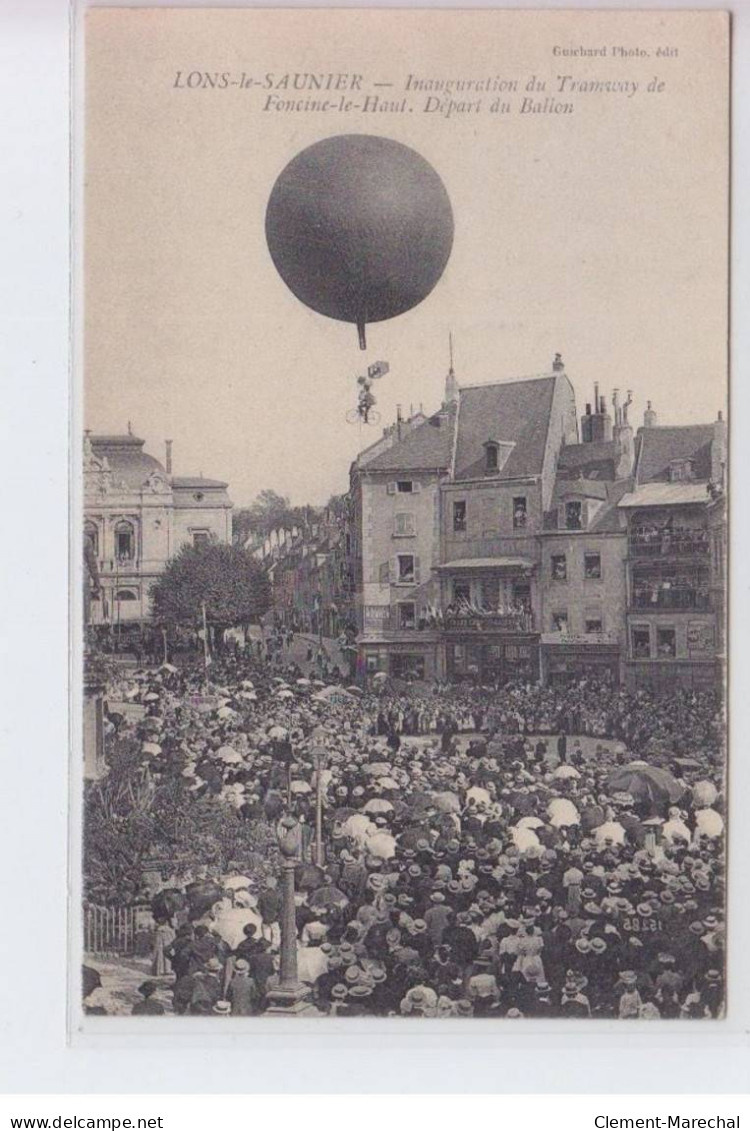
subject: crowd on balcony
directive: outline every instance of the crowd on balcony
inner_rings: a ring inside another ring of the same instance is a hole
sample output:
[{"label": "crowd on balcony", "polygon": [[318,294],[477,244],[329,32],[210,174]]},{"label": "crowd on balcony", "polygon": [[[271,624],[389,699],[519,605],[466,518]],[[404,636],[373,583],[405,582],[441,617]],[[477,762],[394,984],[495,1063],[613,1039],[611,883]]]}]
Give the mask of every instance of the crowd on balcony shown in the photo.
[{"label": "crowd on balcony", "polygon": [[633,606],[641,609],[658,608],[707,610],[710,605],[710,589],[707,581],[697,583],[695,576],[675,575],[670,577],[650,578],[634,578],[633,589]]},{"label": "crowd on balcony", "polygon": [[685,526],[669,520],[665,523],[647,522],[640,522],[630,530],[630,544],[632,548],[644,553],[650,553],[663,555],[695,553],[700,554],[709,552],[709,534],[705,528]]}]

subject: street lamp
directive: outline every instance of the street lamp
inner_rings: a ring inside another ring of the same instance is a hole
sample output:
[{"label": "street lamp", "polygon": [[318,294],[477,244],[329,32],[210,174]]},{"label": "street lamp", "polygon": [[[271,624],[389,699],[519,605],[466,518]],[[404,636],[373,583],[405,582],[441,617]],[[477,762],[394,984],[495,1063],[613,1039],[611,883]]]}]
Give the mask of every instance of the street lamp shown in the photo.
[{"label": "street lamp", "polygon": [[323,791],[322,774],[326,767],[327,761],[327,750],[321,745],[317,745],[311,750],[316,774],[316,866],[324,868],[324,854],[322,836],[322,821]]},{"label": "street lamp", "polygon": [[268,991],[268,999],[271,1004],[267,1012],[271,1014],[297,1015],[316,1011],[308,1000],[310,989],[299,981],[297,961],[297,935],[295,905],[295,868],[301,857],[301,829],[296,817],[286,815],[277,822],[276,834],[282,861],[282,892],[280,962],[278,978]]}]

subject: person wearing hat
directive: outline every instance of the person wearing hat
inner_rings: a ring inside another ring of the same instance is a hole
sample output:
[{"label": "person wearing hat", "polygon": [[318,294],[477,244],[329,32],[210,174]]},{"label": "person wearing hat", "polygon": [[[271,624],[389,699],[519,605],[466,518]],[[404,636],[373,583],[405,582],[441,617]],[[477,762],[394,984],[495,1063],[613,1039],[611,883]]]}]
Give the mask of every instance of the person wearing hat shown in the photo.
[{"label": "person wearing hat", "polygon": [[250,966],[247,960],[242,958],[235,961],[233,974],[226,992],[226,998],[231,1004],[231,1015],[250,1016],[258,1013],[260,996],[256,984],[250,976]]},{"label": "person wearing hat", "polygon": [[564,1017],[591,1017],[591,1009],[589,1000],[584,991],[588,985],[586,977],[569,969],[566,974],[560,1000],[560,1014]]},{"label": "person wearing hat", "polygon": [[452,909],[446,902],[446,898],[441,890],[433,890],[430,896],[430,905],[424,913],[424,919],[433,947],[437,947],[441,945],[445,931],[453,920],[454,914]]}]

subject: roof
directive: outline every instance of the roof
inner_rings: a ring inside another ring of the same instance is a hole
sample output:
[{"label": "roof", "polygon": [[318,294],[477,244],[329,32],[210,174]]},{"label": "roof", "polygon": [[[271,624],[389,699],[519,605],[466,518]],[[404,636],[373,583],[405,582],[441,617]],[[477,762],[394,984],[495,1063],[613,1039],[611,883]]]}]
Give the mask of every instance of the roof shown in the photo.
[{"label": "roof", "polygon": [[673,506],[695,504],[706,504],[710,499],[705,483],[674,483],[652,482],[638,487],[633,491],[625,495],[620,501],[618,507],[625,508],[652,506]]},{"label": "roof", "polygon": [[159,461],[142,450],[145,441],[129,434],[123,435],[90,435],[89,438],[94,455],[106,457],[115,478],[123,482],[129,488],[140,489],[154,471],[166,476],[165,469]]},{"label": "roof", "polygon": [[197,477],[172,477],[171,481],[173,488],[179,489],[204,488],[219,488],[224,489],[228,487],[227,482],[210,479],[199,476]]},{"label": "roof", "polygon": [[560,478],[556,483],[553,498],[554,504],[566,498],[575,497],[591,498],[605,501],[608,497],[608,483],[599,480],[581,479],[570,480]]},{"label": "roof", "polygon": [[668,481],[670,461],[691,458],[694,462],[695,479],[707,481],[711,478],[711,447],[715,432],[714,425],[704,425],[644,428],[640,431],[641,443],[636,472],[637,483],[642,484],[657,480]]},{"label": "roof", "polygon": [[616,447],[614,441],[600,441],[602,442],[585,443],[566,445],[560,451],[558,462],[558,471],[577,471],[594,464],[611,464],[611,477],[614,478],[614,464],[616,457]]},{"label": "roof", "polygon": [[518,557],[510,557],[505,556],[489,558],[468,558],[455,560],[436,566],[436,570],[456,570],[469,569],[484,570],[500,568],[533,568],[535,563],[530,559]]},{"label": "roof", "polygon": [[496,480],[540,475],[543,465],[548,428],[555,388],[556,376],[545,376],[500,383],[462,387],[459,391],[458,432],[455,462],[455,480],[484,478],[486,457],[484,446],[488,439],[515,444],[504,465],[490,477]]},{"label": "roof", "polygon": [[452,447],[454,414],[437,413],[405,435],[403,439],[396,442],[366,464],[363,470],[403,471],[447,468],[450,463]]}]

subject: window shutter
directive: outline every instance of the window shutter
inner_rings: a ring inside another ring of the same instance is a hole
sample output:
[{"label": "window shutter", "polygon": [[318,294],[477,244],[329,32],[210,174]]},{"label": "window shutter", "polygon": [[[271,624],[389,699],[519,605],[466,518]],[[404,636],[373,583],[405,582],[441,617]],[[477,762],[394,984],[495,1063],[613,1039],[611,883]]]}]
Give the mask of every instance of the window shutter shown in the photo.
[{"label": "window shutter", "polygon": [[420,584],[420,561],[419,557],[414,557],[414,578],[415,584]]},{"label": "window shutter", "polygon": [[392,584],[398,583],[399,579],[399,562],[397,556],[392,559],[391,566],[390,579]]},{"label": "window shutter", "polygon": [[387,482],[387,494],[392,495],[396,494],[396,482]]},{"label": "window shutter", "polygon": [[412,489],[412,493],[419,493],[421,490],[421,483],[417,481],[413,481]]}]

